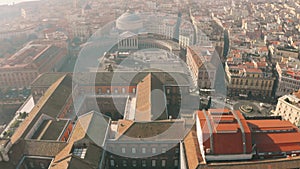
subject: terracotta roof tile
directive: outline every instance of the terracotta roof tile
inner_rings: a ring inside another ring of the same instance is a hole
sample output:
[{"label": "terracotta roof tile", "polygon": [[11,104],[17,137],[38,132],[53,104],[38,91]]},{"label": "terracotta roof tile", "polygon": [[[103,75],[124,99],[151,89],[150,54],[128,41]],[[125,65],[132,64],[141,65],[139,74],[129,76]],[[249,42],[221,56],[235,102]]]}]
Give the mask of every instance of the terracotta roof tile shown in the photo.
[{"label": "terracotta roof tile", "polygon": [[183,143],[184,143],[185,152],[187,163],[188,168],[191,169],[197,169],[200,164],[204,164],[205,162],[200,152],[200,150],[197,138],[197,134],[195,130],[195,127],[193,127],[193,128],[187,135],[184,139]]},{"label": "terracotta roof tile", "polygon": [[159,121],[154,121],[146,123],[140,122],[135,122],[124,128],[125,129],[126,129],[123,133],[118,139],[121,140],[134,140],[138,139],[149,140],[179,140],[183,137],[186,132],[184,125],[184,122],[181,120],[163,120]]},{"label": "terracotta roof tile", "polygon": [[262,70],[261,69],[253,68],[248,68],[247,67],[246,72],[253,73],[262,73]]},{"label": "terracotta roof tile", "polygon": [[247,120],[247,122],[249,126],[252,130],[271,130],[278,129],[285,130],[292,129],[296,129],[296,127],[288,121],[282,121],[278,119],[274,119],[270,120]]},{"label": "terracotta roof tile", "polygon": [[[29,114],[27,118],[22,122],[11,138],[11,142],[14,144],[24,133],[25,135],[25,131],[31,128],[28,128],[30,124],[34,123],[42,112],[41,111],[42,109],[48,101],[49,99],[58,87],[63,80],[65,76],[63,76],[52,85],[51,85],[36,105]],[[56,111],[55,113],[57,113]]]},{"label": "terracotta roof tile", "polygon": [[[251,152],[251,144],[252,146],[250,131],[245,119],[242,114],[238,111],[231,112],[231,110],[227,109],[210,109],[207,111],[198,111],[197,115],[201,125],[202,133],[202,137],[205,139],[204,144],[206,148],[212,148],[214,154],[236,154],[243,153],[242,133],[242,129],[245,134],[246,152]],[[210,141],[210,136],[212,133],[213,147],[209,144],[206,143]],[[211,126],[212,131],[209,130]],[[223,118],[223,121],[219,121]]]},{"label": "terracotta roof tile", "polygon": [[[67,164],[59,164],[62,163],[67,163],[67,160],[64,160],[67,158],[71,155],[71,151],[73,147],[74,143],[84,138],[88,138],[90,142],[90,144],[101,144],[99,139],[104,139],[101,141],[104,141],[106,133],[102,133],[103,130],[107,131],[106,128],[102,128],[108,125],[98,118],[98,116],[103,116],[98,113],[94,112],[90,112],[79,117],[77,122],[72,132],[67,146],[58,153],[57,154],[54,159],[52,164],[51,164],[54,168],[65,166],[67,166]],[[96,146],[100,146],[102,145],[98,145]]]}]

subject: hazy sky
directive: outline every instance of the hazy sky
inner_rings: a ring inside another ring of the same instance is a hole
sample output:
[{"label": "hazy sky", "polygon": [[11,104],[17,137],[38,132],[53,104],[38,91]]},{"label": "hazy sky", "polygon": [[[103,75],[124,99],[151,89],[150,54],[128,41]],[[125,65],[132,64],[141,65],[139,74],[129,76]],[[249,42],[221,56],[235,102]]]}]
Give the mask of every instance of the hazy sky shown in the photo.
[{"label": "hazy sky", "polygon": [[17,3],[28,1],[38,1],[36,0],[0,0],[0,5],[4,5],[8,4]]}]

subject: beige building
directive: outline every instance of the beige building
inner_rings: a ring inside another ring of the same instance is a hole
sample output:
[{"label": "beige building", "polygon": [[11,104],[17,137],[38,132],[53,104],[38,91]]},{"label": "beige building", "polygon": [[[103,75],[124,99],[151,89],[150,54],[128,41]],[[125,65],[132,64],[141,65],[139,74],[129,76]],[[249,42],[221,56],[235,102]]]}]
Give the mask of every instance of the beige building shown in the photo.
[{"label": "beige building", "polygon": [[179,30],[179,43],[181,47],[185,49],[188,46],[190,46],[194,44],[194,34],[193,25],[191,23],[187,22],[182,22],[184,23],[181,23]]},{"label": "beige building", "polygon": [[87,23],[83,21],[77,21],[79,22],[75,22],[71,24],[70,29],[73,37],[78,37],[82,40],[85,40],[89,38],[91,33],[90,32],[89,27]]},{"label": "beige building", "polygon": [[278,57],[293,58],[298,58],[298,51],[296,50],[281,48],[280,48],[275,51],[275,55]]},{"label": "beige building", "polygon": [[160,35],[164,35],[166,39],[171,39],[175,38],[174,36],[176,29],[177,20],[174,18],[164,18],[161,24],[159,25],[158,30]]},{"label": "beige building", "polygon": [[54,72],[59,70],[64,62],[67,55],[67,50],[53,45],[45,44],[37,44],[29,43],[23,48],[17,52],[13,55],[4,59],[0,63],[0,85],[2,89],[9,88],[22,88],[27,87],[41,74],[47,72]]},{"label": "beige building", "polygon": [[197,86],[201,89],[213,89],[214,87],[216,72],[216,67],[211,63],[214,52],[214,48],[212,47],[193,46],[189,46],[187,49],[186,61],[189,68],[190,69],[192,78],[196,86]]},{"label": "beige building", "polygon": [[226,61],[225,69],[225,72],[227,77],[228,83],[228,87],[227,92],[229,96],[252,97],[260,97],[258,98],[264,97],[269,98],[267,97],[272,97],[272,94],[275,78],[272,73],[263,72],[260,68],[252,67],[246,64],[236,65],[228,65]]},{"label": "beige building", "polygon": [[285,95],[279,98],[278,101],[276,109],[274,114],[278,116],[283,116],[281,117],[285,120],[289,120],[292,123],[298,126],[299,126],[300,116],[300,90],[297,92],[295,92],[291,95]]},{"label": "beige building", "polygon": [[207,16],[191,16],[192,22],[194,26],[196,35],[195,40],[196,44],[209,44],[210,40],[208,36],[212,34],[212,27],[208,24],[211,20],[211,18]]},{"label": "beige building", "polygon": [[193,45],[193,39],[194,41],[193,36],[192,34],[185,34],[183,33],[179,35],[179,43],[181,47],[186,48],[188,46]]},{"label": "beige building", "polygon": [[278,61],[276,65],[276,69],[278,76],[278,86],[276,90],[276,96],[282,96],[292,92],[296,91],[300,89],[300,80],[299,82],[300,76],[300,69],[293,68],[289,68],[286,64],[278,63]]}]

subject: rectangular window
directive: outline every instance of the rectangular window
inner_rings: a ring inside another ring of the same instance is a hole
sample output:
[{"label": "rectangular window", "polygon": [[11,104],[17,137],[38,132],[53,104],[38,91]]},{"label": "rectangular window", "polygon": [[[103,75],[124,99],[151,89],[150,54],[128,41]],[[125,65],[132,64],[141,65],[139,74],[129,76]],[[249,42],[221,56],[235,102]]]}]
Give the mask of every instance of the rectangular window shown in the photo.
[{"label": "rectangular window", "polygon": [[136,148],[132,148],[132,153],[135,154],[136,152]]},{"label": "rectangular window", "polygon": [[167,94],[170,94],[170,88],[167,88]]},{"label": "rectangular window", "polygon": [[33,162],[30,162],[29,164],[31,168],[34,168],[34,166]]},{"label": "rectangular window", "polygon": [[155,154],[156,152],[156,148],[153,147],[152,149],[152,153]]},{"label": "rectangular window", "polygon": [[214,76],[214,72],[210,72],[210,79],[213,79]]},{"label": "rectangular window", "polygon": [[40,163],[40,165],[41,169],[45,169],[45,167],[44,163]]},{"label": "rectangular window", "polygon": [[142,149],[142,153],[145,154],[146,152],[146,148],[143,147]]},{"label": "rectangular window", "polygon": [[115,162],[112,158],[110,161],[110,166],[113,166],[111,167],[115,166]]},{"label": "rectangular window", "polygon": [[123,154],[126,153],[126,149],[124,148],[121,149],[121,150]]},{"label": "rectangular window", "polygon": [[122,163],[123,167],[127,167],[127,160],[123,160]]},{"label": "rectangular window", "polygon": [[152,167],[155,167],[156,165],[156,160],[152,160],[151,164],[152,162]]},{"label": "rectangular window", "polygon": [[86,154],[87,148],[74,148],[73,153],[74,155],[79,157],[83,159],[84,159],[84,158]]},{"label": "rectangular window", "polygon": [[118,89],[116,89],[118,88],[114,89],[114,93],[117,94],[118,93]]},{"label": "rectangular window", "polygon": [[142,160],[142,167],[146,167],[146,160]]},{"label": "rectangular window", "polygon": [[166,153],[166,148],[162,148],[162,153]]},{"label": "rectangular window", "polygon": [[176,148],[175,151],[176,154],[180,153],[179,152],[179,148]]},{"label": "rectangular window", "polygon": [[137,161],[136,160],[132,160],[132,166],[135,167],[137,166]]},{"label": "rectangular window", "polygon": [[126,89],[124,88],[122,88],[122,93],[125,94],[126,93]]},{"label": "rectangular window", "polygon": [[100,87],[98,90],[98,94],[101,94],[102,93],[102,89]]},{"label": "rectangular window", "polygon": [[106,92],[107,92],[108,95],[110,93],[110,89],[108,87]]},{"label": "rectangular window", "polygon": [[166,166],[166,160],[162,160],[161,162],[161,166],[164,167]]},{"label": "rectangular window", "polygon": [[178,160],[176,158],[174,161],[174,166],[177,167],[178,165]]}]

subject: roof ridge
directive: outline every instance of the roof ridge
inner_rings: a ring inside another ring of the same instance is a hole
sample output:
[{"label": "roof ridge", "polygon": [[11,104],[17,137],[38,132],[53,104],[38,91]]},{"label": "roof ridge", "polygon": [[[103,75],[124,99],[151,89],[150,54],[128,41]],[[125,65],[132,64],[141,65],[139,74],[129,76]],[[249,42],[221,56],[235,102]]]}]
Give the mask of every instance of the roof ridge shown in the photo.
[{"label": "roof ridge", "polygon": [[61,83],[66,76],[67,75],[65,75],[60,78],[46,90],[45,94],[43,95],[34,107],[29,114],[29,115],[20,125],[13,135],[12,134],[11,141],[13,145],[17,140],[21,138],[21,137],[32,122],[41,111],[44,106],[45,106],[49,99]]},{"label": "roof ridge", "polygon": [[[118,135],[116,139],[117,140],[121,138],[129,129],[130,128],[132,127],[135,122],[130,120],[125,120],[132,123],[124,130],[123,131],[122,133],[118,133]],[[119,121],[118,122],[119,124]]]},{"label": "roof ridge", "polygon": [[72,154],[71,153],[66,156],[62,158],[52,162],[54,163],[50,166],[52,167],[65,160],[70,157],[72,157]]}]

